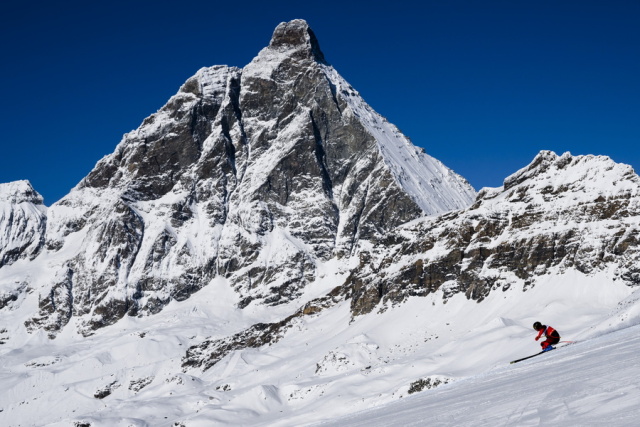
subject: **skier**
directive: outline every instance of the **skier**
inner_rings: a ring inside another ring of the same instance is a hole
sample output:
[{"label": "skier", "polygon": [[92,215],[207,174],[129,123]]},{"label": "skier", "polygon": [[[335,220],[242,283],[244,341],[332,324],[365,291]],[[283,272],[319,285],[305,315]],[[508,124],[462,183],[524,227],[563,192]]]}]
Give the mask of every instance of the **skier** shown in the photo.
[{"label": "skier", "polygon": [[554,349],[553,344],[557,344],[560,340],[560,336],[557,330],[550,326],[543,325],[537,321],[533,324],[533,328],[538,331],[538,335],[534,338],[537,342],[544,333],[546,340],[541,343],[542,351],[546,351]]}]

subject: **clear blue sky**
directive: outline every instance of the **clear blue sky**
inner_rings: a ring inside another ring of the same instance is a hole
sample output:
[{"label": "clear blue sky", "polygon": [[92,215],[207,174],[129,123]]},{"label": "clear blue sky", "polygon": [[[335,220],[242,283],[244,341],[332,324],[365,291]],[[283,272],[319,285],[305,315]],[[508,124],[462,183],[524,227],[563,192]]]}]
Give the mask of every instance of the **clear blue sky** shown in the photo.
[{"label": "clear blue sky", "polygon": [[316,34],[326,58],[362,95],[369,104],[429,153],[469,180],[475,188],[500,186],[504,178],[528,163],[542,149],[579,154],[602,154],[640,170],[640,0],[525,0],[355,1],[137,1],[60,1],[3,2],[0,6],[0,79],[2,83],[0,183],[28,178],[49,206],[70,191],[93,167],[100,158],[112,152],[124,133],[137,128],[143,119],[159,109],[186,79],[202,67],[223,64],[243,67],[267,44],[277,23],[297,18],[306,19]]}]

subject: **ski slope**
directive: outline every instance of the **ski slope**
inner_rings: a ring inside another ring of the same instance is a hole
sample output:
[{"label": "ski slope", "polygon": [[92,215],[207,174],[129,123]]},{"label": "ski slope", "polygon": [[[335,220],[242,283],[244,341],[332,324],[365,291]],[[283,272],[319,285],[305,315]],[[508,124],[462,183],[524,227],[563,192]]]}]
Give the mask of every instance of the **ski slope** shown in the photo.
[{"label": "ski slope", "polygon": [[634,326],[582,342],[576,343],[516,364],[511,364],[505,358],[505,364],[485,373],[414,395],[372,410],[364,411],[319,425],[348,427],[419,426],[636,426],[640,415],[640,326]]},{"label": "ski slope", "polygon": [[[181,368],[187,347],[211,336],[224,337],[259,321],[273,321],[283,317],[292,308],[277,306],[278,314],[258,305],[241,310],[231,304],[237,297],[224,280],[216,280],[191,299],[172,303],[158,315],[139,318],[130,317],[89,337],[78,336],[73,327],[65,329],[55,340],[49,340],[44,332],[29,334],[20,331],[29,304],[16,302],[6,308],[0,334],[0,426],[44,426],[139,427],[162,426],[204,427],[229,425],[283,427],[318,425],[361,426],[438,425],[442,426],[487,425],[519,426],[538,425],[633,425],[640,412],[640,292],[618,283],[606,283],[603,276],[566,275],[550,277],[525,293],[519,285],[490,295],[481,304],[456,295],[444,303],[439,292],[378,313],[351,320],[345,304],[298,321],[277,344],[233,351],[208,371]],[[577,340],[577,343],[511,366],[510,361],[539,351],[531,324],[538,319],[559,329],[564,340]],[[409,395],[409,384],[423,378],[446,380],[450,383]]]}]

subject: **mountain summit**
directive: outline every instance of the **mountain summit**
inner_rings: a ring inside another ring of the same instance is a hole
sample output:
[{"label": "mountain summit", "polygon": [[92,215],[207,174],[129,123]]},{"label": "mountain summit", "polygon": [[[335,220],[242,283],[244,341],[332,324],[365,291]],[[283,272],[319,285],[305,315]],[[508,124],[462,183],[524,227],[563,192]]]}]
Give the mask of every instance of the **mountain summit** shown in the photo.
[{"label": "mountain summit", "polygon": [[38,292],[38,312],[26,324],[31,331],[43,328],[54,337],[72,318],[79,317],[79,330],[86,335],[123,317],[157,313],[173,300],[184,300],[216,278],[225,278],[236,293],[240,308],[253,303],[277,305],[297,300],[317,277],[323,263],[355,256],[360,246],[405,222],[424,216],[467,207],[474,200],[475,192],[465,180],[415,146],[391,124],[373,110],[325,60],[314,33],[303,19],[277,25],[270,43],[244,68],[217,66],[198,70],[160,110],[143,121],[139,128],[125,135],[112,154],[104,157],[73,191],[48,210],[45,246],[38,259],[47,273],[27,279]]},{"label": "mountain summit", "polygon": [[285,51],[292,49],[298,50],[307,57],[325,64],[325,59],[315,35],[305,20],[297,19],[292,21],[279,24],[275,30],[268,48]]}]

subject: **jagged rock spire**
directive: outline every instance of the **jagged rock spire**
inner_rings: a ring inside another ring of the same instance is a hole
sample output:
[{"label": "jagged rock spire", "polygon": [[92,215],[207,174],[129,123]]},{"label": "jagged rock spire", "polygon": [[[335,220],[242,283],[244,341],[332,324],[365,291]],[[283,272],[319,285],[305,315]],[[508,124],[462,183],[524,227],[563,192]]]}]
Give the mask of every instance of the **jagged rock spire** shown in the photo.
[{"label": "jagged rock spire", "polygon": [[289,22],[285,22],[281,23],[276,27],[269,45],[270,48],[279,49],[283,48],[288,49],[294,48],[306,53],[307,57],[322,63],[327,63],[319,45],[318,40],[306,21],[302,19],[296,19]]}]

